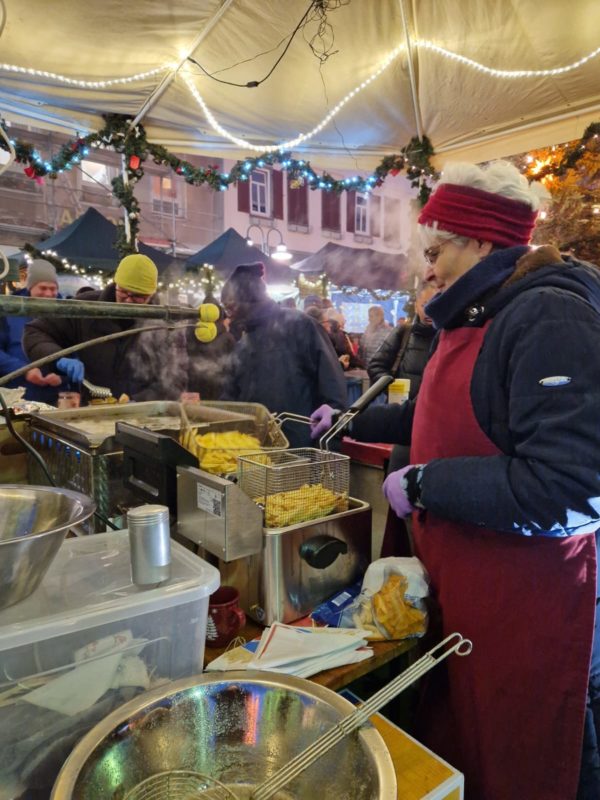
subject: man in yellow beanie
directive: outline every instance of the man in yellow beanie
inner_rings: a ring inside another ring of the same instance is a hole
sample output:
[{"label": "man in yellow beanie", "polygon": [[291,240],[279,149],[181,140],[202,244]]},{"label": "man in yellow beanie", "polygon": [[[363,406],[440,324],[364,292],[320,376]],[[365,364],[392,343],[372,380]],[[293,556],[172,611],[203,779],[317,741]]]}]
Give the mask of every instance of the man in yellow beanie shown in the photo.
[{"label": "man in yellow beanie", "polygon": [[[125,337],[93,346],[77,353],[77,357],[59,358],[56,363],[57,370],[64,374],[72,387],[78,390],[84,377],[96,385],[109,388],[115,398],[125,393],[134,400],[175,399],[187,388],[187,357],[184,334],[180,331],[170,331],[165,324],[164,329]],[[33,320],[24,328],[23,347],[29,359],[33,360],[53,354],[64,348],[102,336],[135,327],[154,326],[161,323],[155,320],[137,322],[126,319],[96,318],[69,319],[47,317]],[[76,297],[81,300],[138,304],[157,303],[158,269],[148,256],[137,253],[124,257],[120,262],[114,275],[114,281],[101,290],[84,289]]]},{"label": "man in yellow beanie", "polygon": [[116,301],[128,303],[148,303],[156,293],[158,281],[158,271],[153,261],[145,255],[137,253],[125,257],[120,262],[114,277]]}]

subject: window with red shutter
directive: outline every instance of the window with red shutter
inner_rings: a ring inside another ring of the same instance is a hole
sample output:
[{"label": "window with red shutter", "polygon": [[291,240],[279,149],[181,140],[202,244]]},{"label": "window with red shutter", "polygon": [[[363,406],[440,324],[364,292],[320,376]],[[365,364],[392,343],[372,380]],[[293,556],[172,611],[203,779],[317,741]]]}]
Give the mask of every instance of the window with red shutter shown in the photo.
[{"label": "window with red shutter", "polygon": [[288,178],[287,192],[288,204],[288,213],[287,217],[288,225],[293,225],[308,228],[309,221],[308,198],[308,187],[306,183],[295,188],[291,186],[291,179]]},{"label": "window with red shutter", "polygon": [[272,214],[273,218],[283,220],[284,216],[283,211],[283,175],[281,171],[273,169],[271,173],[272,197]]},{"label": "window with red shutter", "polygon": [[244,213],[250,213],[250,189],[249,182],[240,180],[237,184],[238,204],[238,211]]},{"label": "window with red shutter", "polygon": [[354,232],[356,225],[355,215],[356,203],[356,192],[346,192],[346,230],[349,232]]},{"label": "window with red shutter", "polygon": [[321,229],[328,231],[340,232],[341,228],[341,196],[334,192],[328,192],[320,191],[322,205],[321,208]]}]

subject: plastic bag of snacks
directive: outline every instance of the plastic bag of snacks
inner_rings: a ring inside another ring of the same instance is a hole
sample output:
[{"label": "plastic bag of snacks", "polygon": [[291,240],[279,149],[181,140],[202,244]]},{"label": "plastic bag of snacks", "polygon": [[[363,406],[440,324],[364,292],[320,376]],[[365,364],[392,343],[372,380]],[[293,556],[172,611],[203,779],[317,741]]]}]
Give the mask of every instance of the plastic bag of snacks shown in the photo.
[{"label": "plastic bag of snacks", "polygon": [[427,629],[428,617],[424,598],[429,594],[427,574],[421,562],[416,558],[403,558],[391,557],[374,561],[368,568],[363,580],[361,592],[355,600],[344,609],[339,622],[340,627],[360,628],[368,632],[368,638],[373,640],[418,638],[423,636]]}]

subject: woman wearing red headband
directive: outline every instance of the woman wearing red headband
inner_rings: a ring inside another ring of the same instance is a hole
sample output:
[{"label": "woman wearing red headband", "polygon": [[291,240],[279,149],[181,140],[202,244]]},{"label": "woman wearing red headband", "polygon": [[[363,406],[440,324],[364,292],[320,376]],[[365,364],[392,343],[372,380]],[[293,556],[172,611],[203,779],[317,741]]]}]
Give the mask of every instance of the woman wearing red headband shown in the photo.
[{"label": "woman wearing red headband", "polygon": [[[495,162],[484,169],[467,164],[450,166],[419,217],[430,279],[440,292],[426,307],[438,333],[416,402],[371,408],[353,423],[352,436],[363,440],[411,443],[411,465],[390,475],[383,484],[386,497],[399,517],[412,514],[415,551],[428,569],[442,636],[457,630],[474,642],[468,659],[448,659],[426,688],[419,720],[423,741],[465,773],[467,797],[473,800],[594,800],[600,797],[600,635],[596,635],[597,549],[600,509],[600,275],[595,267],[561,255],[554,247],[529,248],[541,194],[508,162]],[[327,420],[327,409],[313,414],[315,435]]]}]

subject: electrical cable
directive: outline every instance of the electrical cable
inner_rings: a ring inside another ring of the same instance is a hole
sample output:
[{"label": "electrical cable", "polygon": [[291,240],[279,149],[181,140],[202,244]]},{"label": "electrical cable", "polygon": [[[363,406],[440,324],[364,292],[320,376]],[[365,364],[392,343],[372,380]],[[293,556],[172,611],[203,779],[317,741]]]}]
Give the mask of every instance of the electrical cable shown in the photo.
[{"label": "electrical cable", "polygon": [[240,88],[256,88],[263,83],[270,77],[287,52],[296,34],[303,24],[311,11],[317,4],[317,0],[311,0],[311,3],[303,16],[290,35],[289,40],[283,51],[269,71],[261,80],[257,80],[250,81],[244,84],[229,81],[214,77],[216,73],[210,73],[197,61],[189,55],[188,60],[197,66],[208,77],[220,83]]}]

